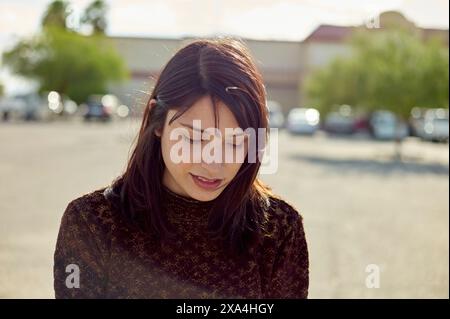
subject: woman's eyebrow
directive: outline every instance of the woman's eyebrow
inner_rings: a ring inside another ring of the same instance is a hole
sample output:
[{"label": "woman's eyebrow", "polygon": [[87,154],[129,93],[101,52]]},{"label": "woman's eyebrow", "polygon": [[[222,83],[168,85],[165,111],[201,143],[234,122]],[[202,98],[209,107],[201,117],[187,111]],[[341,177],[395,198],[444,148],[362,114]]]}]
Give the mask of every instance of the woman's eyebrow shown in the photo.
[{"label": "woman's eyebrow", "polygon": [[[181,123],[179,124],[190,129],[194,130],[199,131],[203,134],[204,130],[202,129],[198,129],[197,127],[193,127],[192,125],[185,123]],[[242,130],[239,132],[234,132],[234,128],[232,132],[236,134],[232,134],[229,136],[245,136],[246,138],[247,134],[243,131]]]}]

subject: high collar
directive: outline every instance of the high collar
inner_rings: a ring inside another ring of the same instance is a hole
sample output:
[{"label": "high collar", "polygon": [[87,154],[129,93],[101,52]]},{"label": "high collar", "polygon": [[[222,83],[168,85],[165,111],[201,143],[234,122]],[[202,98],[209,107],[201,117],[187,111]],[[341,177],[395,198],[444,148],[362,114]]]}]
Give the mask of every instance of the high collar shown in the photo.
[{"label": "high collar", "polygon": [[162,185],[162,206],[171,220],[184,220],[182,221],[191,220],[202,220],[206,221],[210,210],[214,204],[214,200],[208,201],[201,201],[191,198],[180,195],[172,191],[166,187]]},{"label": "high collar", "polygon": [[[175,193],[163,185],[162,184],[161,191],[160,202],[162,210],[166,213],[169,220],[183,222],[193,221],[197,222],[201,220],[203,221],[207,221],[210,210],[214,204],[214,200],[210,201],[201,201],[183,196]],[[107,187],[102,194],[109,200],[117,204],[120,200],[120,194],[122,183],[118,183],[113,187]]]}]

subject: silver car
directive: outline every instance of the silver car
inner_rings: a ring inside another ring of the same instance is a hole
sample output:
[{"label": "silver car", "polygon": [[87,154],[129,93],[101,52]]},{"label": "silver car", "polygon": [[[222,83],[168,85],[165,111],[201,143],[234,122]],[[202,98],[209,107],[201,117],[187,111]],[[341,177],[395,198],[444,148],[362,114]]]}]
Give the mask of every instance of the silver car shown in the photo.
[{"label": "silver car", "polygon": [[426,111],[423,123],[422,138],[426,140],[438,142],[445,142],[449,140],[449,114],[448,110],[444,109],[431,109]]},{"label": "silver car", "polygon": [[313,108],[293,108],[289,113],[287,119],[287,123],[286,128],[287,126],[288,131],[294,134],[301,134],[312,135],[318,130],[319,126],[320,119],[320,115],[319,111]]}]

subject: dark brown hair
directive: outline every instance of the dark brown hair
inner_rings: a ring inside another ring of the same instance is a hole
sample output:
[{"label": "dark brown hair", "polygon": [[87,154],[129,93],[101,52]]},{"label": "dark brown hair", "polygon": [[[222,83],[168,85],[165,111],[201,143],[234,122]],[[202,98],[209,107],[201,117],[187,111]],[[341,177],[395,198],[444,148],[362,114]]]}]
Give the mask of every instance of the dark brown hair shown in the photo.
[{"label": "dark brown hair", "polygon": [[[214,104],[219,100],[229,107],[242,129],[253,128],[257,132],[259,127],[267,129],[268,123],[266,104],[266,94],[261,75],[258,71],[245,45],[239,40],[223,38],[210,40],[197,40],[180,49],[169,61],[163,69],[157,80],[144,111],[142,122],[136,143],[124,174],[117,179],[114,184],[121,184],[121,209],[127,218],[160,238],[170,235],[170,228],[161,208],[162,188],[162,178],[165,167],[161,152],[160,138],[155,135],[155,130],[162,130],[169,108],[178,110],[171,122],[181,115],[200,98],[206,95],[211,96]],[[261,163],[258,157],[255,164],[245,160],[236,176],[215,200],[209,215],[208,228],[212,236],[221,239],[228,251],[240,253],[249,251],[252,245],[258,241],[263,233],[270,190],[257,177]],[[150,108],[150,99],[156,99],[157,104]]]}]

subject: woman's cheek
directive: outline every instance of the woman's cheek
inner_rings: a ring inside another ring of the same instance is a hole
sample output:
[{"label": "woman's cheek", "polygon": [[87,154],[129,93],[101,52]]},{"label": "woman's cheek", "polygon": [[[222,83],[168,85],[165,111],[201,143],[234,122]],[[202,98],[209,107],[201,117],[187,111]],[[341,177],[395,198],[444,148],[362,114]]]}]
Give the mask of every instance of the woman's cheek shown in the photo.
[{"label": "woman's cheek", "polygon": [[178,168],[181,174],[183,174],[185,178],[188,177],[189,177],[189,172],[190,174],[192,164],[188,163],[180,163],[178,166]]}]

